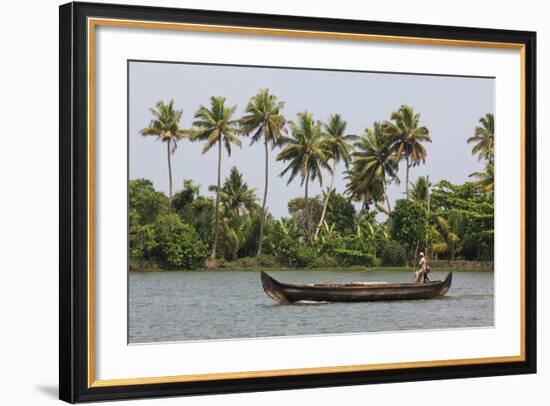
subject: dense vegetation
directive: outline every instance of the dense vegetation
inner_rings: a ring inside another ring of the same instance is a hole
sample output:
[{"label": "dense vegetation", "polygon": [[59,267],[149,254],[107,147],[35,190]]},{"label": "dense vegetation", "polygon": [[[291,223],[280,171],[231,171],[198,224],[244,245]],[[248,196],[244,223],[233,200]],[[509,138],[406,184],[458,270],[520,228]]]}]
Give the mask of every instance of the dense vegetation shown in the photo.
[{"label": "dense vegetation", "polygon": [[[154,136],[166,143],[169,183],[169,196],[155,190],[152,182],[146,179],[131,180],[129,185],[130,225],[129,241],[130,257],[134,262],[149,261],[159,267],[171,269],[192,269],[200,267],[247,266],[324,267],[333,266],[401,266],[414,263],[419,251],[424,251],[429,258],[442,259],[492,260],[494,235],[493,170],[494,120],[491,113],[483,117],[467,142],[474,144],[472,152],[486,163],[486,171],[471,174],[473,181],[458,186],[442,179],[433,185],[427,177],[420,177],[414,182],[409,182],[410,168],[426,163],[427,153],[423,143],[431,142],[429,129],[420,124],[420,115],[411,106],[402,106],[385,121],[376,122],[361,135],[347,134],[347,122],[338,114],[331,115],[326,123],[316,120],[310,112],[300,112],[295,120],[288,120],[281,114],[285,104],[263,89],[247,103],[244,117],[235,117],[236,106],[228,107],[224,97],[211,97],[210,106],[199,106],[191,129],[179,128],[182,111],[174,109],[174,102],[159,102],[151,111],[154,119],[140,133],[145,136]],[[203,154],[215,149],[217,156],[217,183],[208,187],[215,197],[205,196],[197,183],[184,179],[180,189],[172,193],[172,156],[180,140],[204,143]],[[247,185],[244,175],[234,166],[227,175],[221,172],[221,160],[235,147],[241,147],[246,137],[265,146],[265,181],[260,200],[256,190]],[[275,159],[286,164],[280,175],[303,186],[304,195],[288,201],[289,217],[276,219],[267,210],[270,151],[276,151]],[[405,198],[397,200],[393,209],[387,194],[388,184],[401,182],[397,175],[400,163],[405,165]],[[346,190],[339,194],[334,187],[337,165],[345,165]],[[310,196],[309,187],[312,182],[321,182],[328,176],[331,182],[322,195]],[[377,213],[383,213],[384,221],[377,220]],[[361,203],[358,211],[354,202]]]}]

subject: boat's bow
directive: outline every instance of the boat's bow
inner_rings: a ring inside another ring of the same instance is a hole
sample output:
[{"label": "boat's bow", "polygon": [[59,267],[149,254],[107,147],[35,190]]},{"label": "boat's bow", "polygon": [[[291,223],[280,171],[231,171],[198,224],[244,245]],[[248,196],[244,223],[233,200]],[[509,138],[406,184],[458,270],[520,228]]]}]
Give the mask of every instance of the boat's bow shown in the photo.
[{"label": "boat's bow", "polygon": [[265,292],[269,297],[278,302],[282,304],[286,304],[290,303],[283,291],[281,284],[273,278],[266,273],[262,271],[261,276],[262,285]]},{"label": "boat's bow", "polygon": [[441,288],[439,296],[443,296],[447,293],[451,286],[452,280],[452,272],[449,272],[445,278],[442,282]]}]

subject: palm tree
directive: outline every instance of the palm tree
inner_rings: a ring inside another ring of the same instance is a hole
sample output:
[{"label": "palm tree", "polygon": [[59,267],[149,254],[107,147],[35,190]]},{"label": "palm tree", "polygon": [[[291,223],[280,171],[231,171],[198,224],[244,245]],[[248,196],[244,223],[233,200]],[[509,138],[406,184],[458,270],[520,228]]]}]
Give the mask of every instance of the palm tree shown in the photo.
[{"label": "palm tree", "polygon": [[248,135],[253,134],[251,144],[258,142],[263,139],[265,154],[265,171],[264,190],[262,206],[262,212],[260,220],[260,230],[257,254],[258,258],[262,252],[264,226],[266,215],[266,209],[268,189],[269,159],[269,143],[272,149],[277,145],[285,128],[286,121],[284,116],[279,113],[284,106],[284,102],[278,102],[276,96],[269,93],[269,89],[265,88],[260,90],[258,94],[251,98],[245,110],[246,115],[241,118],[240,123],[242,127],[242,131]]},{"label": "palm tree", "polygon": [[425,206],[427,206],[429,191],[430,186],[433,185],[429,182],[428,177],[420,176],[415,183],[411,182],[411,186],[412,190],[411,194],[412,200],[416,201],[420,203]]},{"label": "palm tree", "polygon": [[347,187],[347,192],[356,198],[376,202],[385,200],[387,205],[387,210],[383,210],[391,213],[391,207],[387,192],[387,177],[392,181],[400,182],[397,176],[397,164],[393,158],[393,154],[390,143],[384,135],[383,128],[379,122],[374,122],[372,129],[366,129],[364,135],[354,144],[355,148],[353,155],[352,169],[348,173],[347,179],[349,180]]},{"label": "palm tree", "polygon": [[472,150],[472,154],[478,154],[478,160],[484,159],[491,163],[493,162],[494,156],[494,114],[488,113],[484,117],[480,118],[479,123],[482,125],[475,128],[475,133],[472,137],[468,138],[467,142],[476,144]]},{"label": "palm tree", "polygon": [[424,126],[419,126],[420,117],[420,113],[415,113],[413,107],[406,105],[402,105],[399,110],[392,113],[391,118],[394,122],[385,121],[383,127],[384,134],[386,135],[391,143],[391,148],[394,154],[396,164],[404,157],[406,162],[406,197],[409,201],[409,171],[411,167],[424,163],[427,153],[421,142],[431,142],[428,128]]},{"label": "palm tree", "polygon": [[460,239],[458,235],[454,230],[453,223],[441,216],[435,216],[435,223],[430,226],[428,230],[429,238],[432,242],[431,247],[432,252],[437,256],[439,254],[448,252],[451,260],[455,259],[456,252],[458,251]]},{"label": "palm tree", "polygon": [[250,235],[253,224],[251,216],[248,214],[240,215],[236,213],[229,207],[225,207],[222,225],[223,234],[222,235],[222,241],[225,249],[229,251],[233,261],[237,260],[238,253]]},{"label": "palm tree", "polygon": [[480,188],[480,190],[488,196],[492,197],[494,193],[494,165],[491,161],[486,164],[486,168],[485,172],[476,172],[469,175],[471,177],[477,178],[477,181],[474,182],[474,185]]},{"label": "palm tree", "polygon": [[370,210],[370,206],[373,204],[381,211],[387,214],[388,213],[388,209],[378,203],[385,201],[384,187],[381,179],[377,178],[368,183],[363,182],[356,176],[354,176],[353,170],[347,170],[345,178],[348,181],[345,192],[353,201],[362,202],[362,210]]},{"label": "palm tree", "polygon": [[167,145],[168,175],[169,173],[169,207],[171,207],[172,195],[172,178],[171,157],[174,153],[177,147],[177,141],[184,137],[184,130],[179,127],[179,122],[182,116],[182,110],[174,110],[174,100],[170,100],[166,105],[163,101],[158,101],[155,108],[149,109],[153,116],[148,126],[140,130],[141,136],[155,136]]},{"label": "palm tree", "polygon": [[240,131],[237,121],[231,119],[237,107],[236,105],[232,107],[225,107],[225,96],[210,97],[210,109],[201,105],[195,114],[194,128],[191,132],[191,140],[196,140],[207,141],[202,151],[203,155],[216,145],[218,146],[217,182],[215,210],[215,233],[212,251],[211,258],[215,259],[220,230],[220,219],[219,206],[220,200],[221,176],[222,144],[226,150],[229,157],[231,154],[231,143],[241,147],[241,142],[238,136]]},{"label": "palm tree", "polygon": [[287,167],[281,172],[280,177],[289,173],[287,184],[290,184],[299,173],[301,180],[301,185],[305,185],[305,194],[304,198],[306,217],[306,234],[310,242],[312,240],[310,212],[309,213],[308,193],[309,181],[319,178],[319,182],[322,186],[322,168],[326,169],[330,172],[333,172],[327,162],[330,156],[330,152],[326,150],[322,137],[322,126],[319,121],[315,121],[311,113],[307,112],[298,113],[298,122],[289,121],[292,137],[281,137],[281,143],[284,147],[282,151],[277,155],[277,160],[289,161]]},{"label": "palm tree", "polygon": [[334,188],[334,182],[335,178],[336,166],[339,161],[343,161],[347,169],[351,160],[351,151],[353,147],[351,143],[357,136],[346,134],[345,133],[347,122],[343,120],[339,114],[334,114],[329,117],[328,123],[323,123],[324,137],[324,147],[330,154],[330,158],[332,161],[332,167],[331,182],[325,197],[325,200],[320,220],[317,226],[314,236],[316,239],[324,220],[330,196]]},{"label": "palm tree", "polygon": [[[241,214],[241,210],[244,209],[250,211],[256,208],[257,198],[255,194],[255,189],[249,189],[247,183],[243,181],[243,177],[236,167],[232,167],[229,176],[225,181],[220,191],[220,198],[225,207],[230,210],[233,215],[238,216]],[[210,188],[211,191],[217,192],[217,186],[213,185]]]}]

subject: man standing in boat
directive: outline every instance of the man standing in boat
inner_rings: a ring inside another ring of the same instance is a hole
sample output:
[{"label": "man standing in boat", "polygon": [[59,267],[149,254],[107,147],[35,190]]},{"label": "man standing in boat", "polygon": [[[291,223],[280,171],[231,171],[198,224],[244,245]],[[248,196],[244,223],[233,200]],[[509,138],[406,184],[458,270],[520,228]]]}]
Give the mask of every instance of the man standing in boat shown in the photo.
[{"label": "man standing in boat", "polygon": [[420,258],[419,262],[418,267],[415,273],[415,282],[428,282],[429,280],[427,275],[428,271],[428,267],[427,266],[425,257],[423,252],[420,252]]}]

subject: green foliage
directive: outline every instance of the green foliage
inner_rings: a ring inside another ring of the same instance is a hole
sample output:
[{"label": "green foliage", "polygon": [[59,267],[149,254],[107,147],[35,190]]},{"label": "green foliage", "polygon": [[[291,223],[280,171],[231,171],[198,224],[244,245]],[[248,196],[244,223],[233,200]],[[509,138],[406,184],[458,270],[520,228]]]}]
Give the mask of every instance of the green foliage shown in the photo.
[{"label": "green foliage", "polygon": [[396,241],[406,249],[410,259],[417,247],[423,248],[425,239],[426,239],[427,225],[427,213],[425,208],[416,202],[401,199],[397,201],[395,209],[390,216],[391,228],[390,230],[392,239]]},{"label": "green foliage", "polygon": [[258,246],[256,254],[259,258],[262,252],[262,248],[264,243],[264,228],[267,215],[266,210],[266,205],[268,190],[269,145],[273,148],[279,143],[283,133],[286,133],[286,118],[280,113],[284,106],[284,102],[278,101],[276,96],[269,93],[269,88],[259,90],[258,94],[252,97],[246,107],[244,116],[239,121],[243,133],[251,137],[251,145],[263,139],[265,152],[265,176],[264,195],[262,203],[262,211],[263,215],[260,218],[260,224],[258,232]]},{"label": "green foliage", "polygon": [[153,226],[157,241],[157,245],[154,251],[156,257],[162,259],[169,267],[174,268],[194,269],[200,266],[208,256],[207,245],[201,241],[195,229],[189,224],[182,223],[179,217],[175,214],[166,214],[158,217]]},{"label": "green foliage", "polygon": [[155,191],[152,182],[146,179],[138,179],[129,181],[129,256],[134,259],[150,259],[152,251],[157,247],[155,231],[152,225],[159,215],[168,212],[168,201],[166,197],[163,193]]},{"label": "green foliage", "polygon": [[287,167],[281,172],[280,176],[285,176],[288,172],[289,176],[287,184],[290,184],[298,174],[302,185],[310,180],[314,180],[318,178],[320,183],[322,183],[322,169],[331,170],[326,161],[331,157],[330,151],[327,150],[323,138],[322,123],[315,120],[310,112],[302,112],[298,114],[298,121],[289,121],[292,137],[281,137],[281,144],[283,148],[276,159],[288,163]]},{"label": "green foliage", "polygon": [[324,255],[317,255],[311,267],[316,268],[334,268],[340,266],[340,265],[337,259],[333,256],[331,256],[326,254]]},{"label": "green foliage", "polygon": [[262,267],[274,267],[279,266],[279,264],[275,257],[275,256],[267,254],[263,254],[255,258],[257,262],[258,265]]},{"label": "green foliage", "polygon": [[141,136],[155,136],[156,140],[160,140],[166,144],[167,148],[167,155],[169,174],[169,201],[172,197],[172,180],[171,157],[177,148],[177,142],[187,136],[187,132],[179,127],[179,122],[184,111],[174,109],[174,100],[170,100],[167,104],[162,101],[158,101],[155,108],[149,109],[153,117],[148,126],[140,130]]},{"label": "green foliage", "polygon": [[150,224],[156,219],[159,214],[168,212],[168,201],[166,197],[163,193],[155,191],[153,184],[150,180],[144,179],[129,180],[129,205],[130,213],[134,213],[133,221],[142,224]]},{"label": "green foliage", "polygon": [[325,221],[322,226],[315,245],[318,252],[322,255],[330,256],[334,256],[337,249],[343,248],[343,242],[341,234],[335,229],[335,224],[330,225]]},{"label": "green foliage", "polygon": [[[230,210],[234,214],[239,215],[243,209],[250,210],[258,209],[257,202],[258,198],[255,194],[256,189],[249,189],[247,184],[244,180],[242,175],[235,166],[231,168],[229,177],[226,178],[220,192],[220,196],[222,203],[226,209]],[[215,186],[211,186],[211,190],[215,192],[218,188]]]},{"label": "green foliage", "polygon": [[[491,196],[488,196],[473,183],[466,183],[462,185],[454,185],[447,181],[441,181],[435,186],[431,196],[431,200],[435,215],[442,219],[436,225],[443,241],[448,247],[441,252],[452,258],[458,253],[467,259],[492,260],[493,256],[494,230],[494,203]],[[456,247],[452,246],[453,241],[460,242]]]},{"label": "green foliage", "polygon": [[364,134],[355,144],[352,167],[347,173],[346,178],[348,180],[347,187],[347,191],[354,200],[362,201],[364,205],[374,204],[386,200],[387,208],[384,209],[390,212],[390,206],[386,188],[388,182],[394,181],[398,182],[397,173],[397,162],[393,156],[394,152],[392,149],[392,139],[384,134],[384,127],[378,122],[374,122],[372,129],[366,129]]},{"label": "green foliage", "polygon": [[184,186],[182,190],[175,193],[172,200],[172,208],[181,216],[185,216],[185,211],[186,207],[192,203],[199,195],[200,191],[200,187],[193,182],[193,181],[189,179],[185,179],[183,185]]},{"label": "green foliage", "polygon": [[[261,219],[261,210],[255,210],[245,214],[248,218],[248,226],[243,240],[238,252],[238,257],[245,257],[257,255],[258,243],[260,233]],[[268,214],[265,220],[264,229],[265,233],[269,233],[272,226],[272,217]],[[270,252],[268,243],[267,246],[266,253]],[[261,254],[258,258],[262,256]]]},{"label": "green foliage", "polygon": [[345,248],[341,248],[336,251],[336,258],[339,265],[350,266],[357,265],[368,266],[366,267],[374,266],[375,262],[375,256],[370,253],[366,253],[360,250],[357,250]]},{"label": "green foliage", "polygon": [[313,264],[316,257],[316,253],[313,247],[306,243],[301,235],[296,222],[292,219],[283,218],[279,221],[274,222],[273,228],[269,234],[269,239],[271,243],[271,249],[277,260],[282,266],[297,267],[307,267]]},{"label": "green foliage", "polygon": [[[220,244],[217,248],[217,254],[223,258],[234,261],[240,256],[248,256],[253,248],[257,248],[257,243],[259,231],[259,224],[260,218],[258,212],[257,197],[255,196],[254,189],[249,189],[241,173],[234,166],[230,172],[219,192],[222,203],[223,209],[221,213],[221,229]],[[210,190],[218,191],[218,187],[212,186]]]},{"label": "green foliage", "polygon": [[274,250],[277,260],[283,265],[291,267],[308,267],[312,265],[316,258],[316,251],[308,244],[306,244],[297,240],[286,237],[280,241]]},{"label": "green foliage", "polygon": [[333,258],[337,264],[347,266],[356,265],[371,266],[374,264],[376,256],[376,242],[374,234],[364,233],[359,225],[354,234],[341,234],[335,229],[334,224],[331,226],[325,221],[315,245],[319,255],[324,258],[324,262],[331,262]]},{"label": "green foliage", "polygon": [[219,249],[222,256],[233,261],[237,259],[238,254],[241,248],[250,239],[250,235],[254,232],[253,218],[247,213],[240,215],[229,210],[226,208],[223,214],[221,242]]},{"label": "green foliage", "polygon": [[406,250],[402,245],[395,241],[391,240],[387,240],[382,242],[379,250],[379,257],[383,266],[402,266],[406,264],[407,260],[407,254]]},{"label": "green foliage", "polygon": [[351,160],[351,153],[353,149],[352,141],[358,138],[354,135],[346,134],[347,121],[343,120],[340,114],[331,114],[327,123],[322,123],[323,133],[323,148],[329,152],[331,159],[335,164],[342,160],[347,169]]},{"label": "green foliage", "polygon": [[415,112],[413,106],[402,105],[399,109],[391,114],[391,121],[384,121],[383,128],[384,135],[388,138],[391,145],[390,149],[393,153],[395,157],[395,162],[398,163],[404,158],[406,162],[406,177],[405,181],[406,189],[406,198],[409,199],[409,171],[412,166],[417,166],[425,162],[427,151],[421,142],[432,142],[428,128],[424,126],[420,126],[420,113]]},{"label": "green foliage", "polygon": [[278,101],[276,96],[270,94],[268,88],[259,90],[258,94],[252,97],[246,107],[246,114],[239,121],[241,125],[243,133],[247,135],[252,135],[251,144],[258,142],[263,139],[266,143],[271,143],[273,147],[278,143],[280,138],[285,130],[286,119],[280,112],[284,106],[284,102]]},{"label": "green foliage", "polygon": [[162,101],[158,101],[156,104],[156,108],[151,108],[149,109],[154,118],[149,122],[149,126],[140,130],[141,135],[146,136],[155,136],[162,141],[169,143],[170,153],[174,151],[177,145],[177,140],[183,138],[185,134],[183,130],[179,126],[183,111],[174,109],[174,100],[170,100],[167,104]]},{"label": "green foliage", "polygon": [[469,175],[469,176],[478,179],[473,183],[477,188],[489,198],[492,198],[494,193],[494,165],[492,162],[486,163],[485,172],[476,172]]},{"label": "green foliage", "polygon": [[375,262],[376,255],[375,254],[375,243],[363,234],[359,233],[355,235],[348,235],[342,239],[343,246],[335,250],[335,256],[340,264],[348,266],[354,265],[373,266]]},{"label": "green foliage", "polygon": [[326,217],[325,219],[328,224],[334,224],[335,230],[343,234],[354,232],[356,211],[351,201],[342,195],[333,191],[330,195],[328,202]]},{"label": "green foliage", "polygon": [[427,154],[426,150],[420,142],[431,142],[431,139],[428,128],[420,125],[420,113],[415,112],[413,106],[402,105],[399,109],[391,114],[391,118],[392,122],[386,121],[383,125],[383,132],[390,140],[391,144],[391,148],[395,155],[396,162],[402,159],[403,155],[408,160],[407,165],[416,166],[425,161]]},{"label": "green foliage", "polygon": [[[494,241],[494,118],[491,113],[483,117],[468,142],[475,144],[472,152],[485,162],[485,171],[471,174],[475,181],[456,186],[443,179],[431,189],[427,177],[420,176],[415,183],[409,182],[409,169],[426,161],[427,153],[424,144],[431,141],[429,130],[420,124],[420,113],[405,104],[391,114],[390,120],[375,123],[360,137],[346,134],[346,122],[337,114],[332,114],[326,123],[315,120],[310,112],[301,112],[295,121],[289,121],[281,114],[284,104],[263,88],[248,103],[243,118],[234,118],[237,106],[227,107],[225,97],[211,97],[209,106],[201,106],[195,113],[192,130],[183,130],[178,126],[183,112],[174,108],[174,102],[158,102],[151,111],[153,118],[147,127],[140,131],[143,136],[155,136],[166,143],[169,172],[169,196],[155,190],[152,182],[146,179],[130,180],[129,185],[129,254],[132,260],[156,263],[162,267],[192,269],[201,266],[210,252],[219,267],[287,266],[292,267],[358,266],[402,266],[420,251],[427,251],[428,258],[482,260],[492,260]],[[183,180],[183,188],[172,195],[171,157],[179,140],[204,141],[203,153],[215,148],[217,155],[217,184],[210,187],[216,198],[201,195],[199,186],[189,179]],[[221,163],[224,151],[230,156],[232,146],[241,146],[241,136],[249,136],[252,144],[262,141],[265,154],[265,181],[261,207],[255,189],[249,188],[242,173],[234,166],[222,186]],[[276,158],[286,164],[280,176],[286,176],[289,184],[299,177],[300,186],[304,187],[304,196],[288,201],[289,218],[274,219],[267,209],[269,151],[280,147]],[[406,199],[398,200],[393,211],[387,193],[388,183],[399,183],[398,167],[404,159],[406,166]],[[346,165],[347,195],[338,194],[333,187],[339,161]],[[310,196],[309,185],[329,174],[331,183],[321,196]],[[361,203],[363,208],[357,213],[353,201]],[[380,212],[389,215],[385,221],[379,221]]]},{"label": "green foliage", "polygon": [[321,218],[317,223],[317,227],[315,233],[316,238],[325,219],[326,213],[326,209],[329,203],[329,199],[334,189],[334,182],[336,174],[336,166],[341,159],[347,169],[351,161],[351,153],[354,147],[352,143],[357,137],[351,134],[345,134],[347,122],[341,118],[340,114],[332,114],[329,118],[329,122],[323,124],[324,131],[323,136],[323,147],[328,153],[332,162],[331,179],[331,183],[324,197],[324,209],[322,213]]},{"label": "green foliage", "polygon": [[192,225],[198,233],[201,240],[208,244],[212,243],[214,236],[214,204],[213,199],[209,198],[210,197],[199,196],[190,204],[186,206],[182,218],[183,221]]},{"label": "green foliage", "polygon": [[312,218],[308,200],[308,188],[309,182],[317,179],[322,187],[323,168],[332,174],[332,170],[328,163],[328,159],[332,157],[332,153],[328,150],[323,137],[322,122],[314,120],[312,113],[306,111],[298,113],[298,122],[290,121],[289,125],[292,133],[292,137],[281,137],[281,143],[283,150],[278,154],[277,159],[288,163],[284,170],[280,174],[280,176],[289,175],[287,184],[292,183],[296,176],[300,175],[300,184],[304,186],[305,191],[304,198],[304,205],[305,223],[304,232],[308,240],[312,241]]},{"label": "green foliage", "polygon": [[314,263],[317,257],[317,255],[315,251],[310,245],[306,244],[295,243],[290,245],[291,247],[289,259],[290,259],[291,266],[298,267],[311,267]]},{"label": "green foliage", "polygon": [[420,176],[415,183],[411,183],[411,189],[412,187],[411,196],[412,200],[418,202],[427,208],[429,189],[431,186],[431,182],[429,182],[427,177]]},{"label": "green foliage", "polygon": [[489,163],[493,163],[494,155],[494,115],[490,113],[479,119],[480,126],[475,127],[474,135],[467,140],[468,143],[476,143],[472,150],[472,154],[478,154],[478,160],[485,160]]},{"label": "green foliage", "polygon": [[[289,213],[296,224],[302,235],[307,237],[306,229],[307,229],[306,200],[302,197],[298,197],[290,200],[287,205]],[[322,202],[321,197],[317,196],[312,198],[308,198],[307,205],[311,223],[317,223],[320,219],[322,211]]]},{"label": "green foliage", "polygon": [[241,142],[238,136],[240,132],[237,120],[232,118],[238,106],[225,107],[226,98],[222,96],[210,98],[210,107],[201,105],[194,115],[195,119],[193,122],[193,129],[190,137],[192,141],[206,141],[202,151],[203,155],[216,145],[223,146],[228,154],[231,155],[231,146],[234,144],[240,147]]},{"label": "green foliage", "polygon": [[156,237],[154,227],[150,224],[140,224],[139,217],[136,212],[130,212],[129,243],[129,257],[135,259],[149,259],[151,252],[157,247]]},{"label": "green foliage", "polygon": [[241,147],[242,143],[239,137],[241,130],[238,125],[238,121],[232,118],[238,106],[225,107],[226,98],[222,96],[210,98],[210,108],[201,105],[195,114],[190,137],[191,141],[206,141],[202,151],[203,155],[217,145],[218,149],[216,196],[214,237],[211,257],[215,260],[217,253],[217,248],[220,232],[220,212],[221,170],[222,146],[230,157],[232,144]]}]

